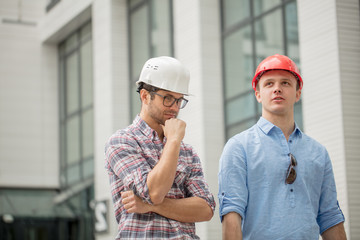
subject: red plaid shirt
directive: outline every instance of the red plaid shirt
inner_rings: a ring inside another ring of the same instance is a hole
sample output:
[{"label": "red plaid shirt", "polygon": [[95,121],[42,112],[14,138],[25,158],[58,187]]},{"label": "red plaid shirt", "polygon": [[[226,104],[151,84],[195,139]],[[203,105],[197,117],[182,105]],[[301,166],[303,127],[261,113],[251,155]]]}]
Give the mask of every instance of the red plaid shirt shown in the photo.
[{"label": "red plaid shirt", "polygon": [[[115,209],[115,216],[118,223],[118,230],[117,239],[199,239],[195,232],[195,223],[184,223],[164,217],[155,213],[151,212],[143,214],[131,213],[127,213],[121,202],[121,197],[120,192],[128,190],[133,190],[136,195],[146,202],[152,204],[146,182],[148,173],[152,170],[159,160],[166,141],[166,137],[162,143],[156,132],[152,129],[138,116],[134,119],[133,124],[122,130],[117,131],[109,140],[105,147],[106,163],[106,167],[109,175],[113,200]],[[176,198],[199,197],[205,199],[214,212],[215,208],[215,201],[205,181],[199,157],[194,151],[191,146],[182,142],[180,152],[176,174],[173,185],[166,196],[168,198]]]}]

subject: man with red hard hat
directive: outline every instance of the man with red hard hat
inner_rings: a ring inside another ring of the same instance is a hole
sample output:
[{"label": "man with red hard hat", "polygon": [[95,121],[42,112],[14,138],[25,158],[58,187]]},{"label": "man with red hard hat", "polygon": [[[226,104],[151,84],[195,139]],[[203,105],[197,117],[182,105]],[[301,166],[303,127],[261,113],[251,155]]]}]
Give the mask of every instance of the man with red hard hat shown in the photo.
[{"label": "man with red hard hat", "polygon": [[301,131],[294,120],[294,105],[300,98],[303,81],[298,68],[294,62],[286,56],[276,54],[265,59],[258,65],[252,83],[257,101],[262,104],[262,115],[256,124],[247,130],[231,138],[226,144],[220,159],[219,178],[219,212],[223,228],[223,239],[319,239],[320,234],[324,240],[341,240],[346,239],[343,223],[344,217],[338,203],[334,177],[331,161],[325,147],[314,140]]},{"label": "man with red hard hat", "polygon": [[185,132],[186,123],[177,118],[180,109],[184,108],[188,100],[183,97],[188,94],[188,86],[190,78],[189,71],[175,58],[163,56],[150,59],[146,62],[136,83],[142,104],[140,114],[136,116],[132,124],[126,128],[118,131],[111,136],[105,147],[106,167],[108,171],[115,210],[115,216],[118,223],[118,234],[115,239],[199,239],[195,232],[195,222],[207,221],[212,218],[215,207],[215,201],[205,181],[200,159],[191,146],[182,142]]}]

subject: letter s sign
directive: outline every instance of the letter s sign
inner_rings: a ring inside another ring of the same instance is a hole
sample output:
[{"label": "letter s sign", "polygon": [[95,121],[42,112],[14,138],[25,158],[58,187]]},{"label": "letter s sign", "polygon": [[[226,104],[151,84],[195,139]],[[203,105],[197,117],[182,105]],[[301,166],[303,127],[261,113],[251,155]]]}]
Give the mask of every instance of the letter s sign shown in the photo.
[{"label": "letter s sign", "polygon": [[109,231],[108,230],[108,205],[106,200],[102,201],[100,201],[95,203],[94,214],[95,212],[95,232],[100,233]]}]

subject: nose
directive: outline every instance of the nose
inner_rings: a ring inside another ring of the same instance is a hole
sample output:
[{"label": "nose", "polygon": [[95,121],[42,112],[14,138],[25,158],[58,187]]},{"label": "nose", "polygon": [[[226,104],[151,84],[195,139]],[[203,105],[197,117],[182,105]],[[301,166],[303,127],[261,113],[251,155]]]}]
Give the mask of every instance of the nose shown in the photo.
[{"label": "nose", "polygon": [[281,93],[282,92],[281,87],[281,85],[277,83],[277,84],[274,85],[274,93]]},{"label": "nose", "polygon": [[177,101],[175,101],[171,107],[170,105],[170,109],[174,111],[178,112],[180,108],[178,105]]}]

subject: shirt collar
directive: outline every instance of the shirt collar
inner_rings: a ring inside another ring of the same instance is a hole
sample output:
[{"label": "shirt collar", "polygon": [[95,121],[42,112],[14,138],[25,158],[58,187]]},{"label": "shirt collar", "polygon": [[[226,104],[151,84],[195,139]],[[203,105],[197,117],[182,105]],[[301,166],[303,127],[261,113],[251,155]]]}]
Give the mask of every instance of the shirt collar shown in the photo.
[{"label": "shirt collar", "polygon": [[152,129],[138,114],[133,121],[133,125],[134,125],[146,136],[150,138],[151,136],[152,138],[155,137],[157,135],[155,130]]},{"label": "shirt collar", "polygon": [[[261,116],[257,123],[258,126],[267,136],[271,130],[278,127],[274,125],[274,124],[262,117]],[[296,123],[295,121],[295,128],[292,134],[295,134],[299,136],[300,137],[302,136],[302,132]]]}]

